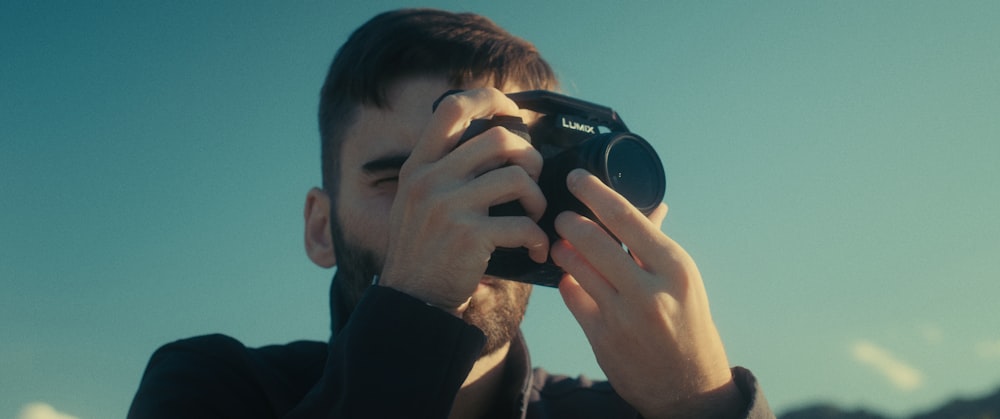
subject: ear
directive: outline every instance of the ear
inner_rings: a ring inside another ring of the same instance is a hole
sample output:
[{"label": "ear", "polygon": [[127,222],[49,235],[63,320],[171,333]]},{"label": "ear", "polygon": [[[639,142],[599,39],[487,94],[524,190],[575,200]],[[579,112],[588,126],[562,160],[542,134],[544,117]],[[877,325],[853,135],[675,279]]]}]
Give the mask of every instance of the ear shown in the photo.
[{"label": "ear", "polygon": [[312,188],[307,194],[304,208],[305,230],[305,247],[307,255],[316,265],[326,268],[330,268],[336,265],[336,261],[330,228],[330,199],[326,192],[318,188]]}]

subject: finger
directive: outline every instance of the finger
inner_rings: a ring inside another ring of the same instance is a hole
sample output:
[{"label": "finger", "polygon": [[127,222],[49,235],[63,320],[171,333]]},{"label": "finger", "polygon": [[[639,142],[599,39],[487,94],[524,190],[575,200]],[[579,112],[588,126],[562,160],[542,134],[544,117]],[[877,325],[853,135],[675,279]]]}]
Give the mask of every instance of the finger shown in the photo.
[{"label": "finger", "polygon": [[601,315],[600,309],[598,305],[591,296],[572,275],[564,275],[559,283],[558,288],[565,304],[569,310],[588,336]]},{"label": "finger", "polygon": [[[618,294],[618,290],[614,284],[610,282],[591,265],[586,257],[579,252],[571,243],[565,240],[559,240],[552,247],[551,255],[554,262],[572,276],[575,280],[599,306],[605,307],[609,306]],[[619,249],[618,253],[622,253]]]},{"label": "finger", "polygon": [[[589,265],[619,291],[625,291],[630,289],[626,279],[645,273],[634,262],[632,258],[624,251],[619,243],[610,236],[606,231],[593,221],[575,213],[566,211],[558,215],[555,220],[555,230],[564,240],[568,241]],[[585,281],[585,276],[578,276],[578,280]],[[570,269],[569,265],[563,269]]]},{"label": "finger", "polygon": [[[655,208],[654,208],[653,212],[648,215],[649,220],[662,231],[662,224],[667,214],[668,208],[666,204],[662,203]],[[652,270],[652,267],[642,261],[629,249],[629,254],[632,255],[636,263],[645,270]]]},{"label": "finger", "polygon": [[453,150],[462,134],[468,126],[471,119],[488,119],[497,114],[514,115],[519,111],[516,104],[500,91],[494,88],[482,88],[469,90],[450,95],[441,100],[429,123],[425,127],[423,132],[408,160],[412,160],[413,164],[420,165],[436,161]]},{"label": "finger", "polygon": [[474,177],[490,170],[509,165],[521,166],[529,175],[533,179],[537,180],[542,169],[543,159],[540,153],[530,143],[519,136],[502,127],[494,127],[464,143],[446,156],[442,158],[442,163],[447,162],[446,166],[468,178]]},{"label": "finger", "polygon": [[679,246],[661,232],[658,225],[644,215],[623,197],[592,175],[581,169],[575,169],[567,178],[567,186],[572,193],[593,212],[605,227],[624,244],[628,247],[630,252],[641,260],[651,263],[657,260],[670,257],[677,253],[683,253]]},{"label": "finger", "polygon": [[668,212],[668,207],[665,203],[661,203],[646,217],[658,228],[662,229],[662,224],[666,217]]},{"label": "finger", "polygon": [[523,247],[528,249],[530,258],[537,263],[544,263],[548,258],[550,248],[548,236],[544,233],[538,225],[526,217],[495,217],[483,216],[484,223],[483,232],[493,245],[493,249],[488,249],[491,253],[496,247],[516,248]]},{"label": "finger", "polygon": [[546,199],[540,188],[535,182],[520,166],[506,166],[486,173],[470,182],[466,186],[455,198],[471,203],[476,208],[485,213],[489,207],[513,201],[518,201],[524,209],[528,217],[537,222],[544,213],[546,206]]}]

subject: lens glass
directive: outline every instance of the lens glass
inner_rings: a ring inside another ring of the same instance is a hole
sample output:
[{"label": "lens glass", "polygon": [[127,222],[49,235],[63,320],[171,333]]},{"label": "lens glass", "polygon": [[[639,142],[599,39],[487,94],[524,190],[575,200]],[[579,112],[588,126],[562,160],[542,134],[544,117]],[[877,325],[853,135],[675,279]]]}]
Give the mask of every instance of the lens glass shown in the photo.
[{"label": "lens glass", "polygon": [[662,170],[662,165],[656,155],[636,138],[625,136],[612,141],[606,155],[606,163],[609,186],[627,199],[635,206],[641,210],[650,210],[662,200],[664,185]]}]

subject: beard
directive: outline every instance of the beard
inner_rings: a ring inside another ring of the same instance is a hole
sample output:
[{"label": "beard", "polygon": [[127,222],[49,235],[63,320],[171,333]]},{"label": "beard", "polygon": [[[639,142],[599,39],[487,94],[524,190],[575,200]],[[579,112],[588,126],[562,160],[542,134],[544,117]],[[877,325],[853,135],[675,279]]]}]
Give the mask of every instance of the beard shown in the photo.
[{"label": "beard", "polygon": [[[486,342],[479,356],[491,354],[504,346],[517,335],[526,310],[532,288],[531,284],[505,280],[490,278],[485,281],[486,291],[473,296],[468,307],[463,314],[463,320],[481,330],[486,337]],[[340,288],[343,300],[336,302],[341,312],[351,313],[367,288],[371,285],[374,276],[380,274],[383,258],[370,249],[348,243],[343,232],[338,223],[332,223],[332,231],[337,263],[337,271],[332,286]]]},{"label": "beard", "polygon": [[525,313],[532,288],[531,284],[499,279],[491,279],[486,282],[487,291],[482,295],[474,295],[463,315],[464,320],[480,329],[486,335],[486,343],[481,352],[481,356],[489,355],[501,348],[513,339],[517,334]]}]

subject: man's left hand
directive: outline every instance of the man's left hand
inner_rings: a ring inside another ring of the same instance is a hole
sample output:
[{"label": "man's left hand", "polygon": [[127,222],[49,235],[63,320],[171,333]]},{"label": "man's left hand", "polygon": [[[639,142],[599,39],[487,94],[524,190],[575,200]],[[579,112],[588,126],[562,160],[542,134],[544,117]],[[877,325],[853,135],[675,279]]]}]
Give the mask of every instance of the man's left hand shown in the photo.
[{"label": "man's left hand", "polygon": [[569,188],[627,248],[628,252],[596,222],[574,213],[565,212],[556,219],[556,230],[562,238],[552,249],[553,260],[567,272],[559,287],[565,303],[582,327],[593,349],[599,364],[616,392],[647,418],[670,417],[726,417],[737,414],[744,404],[739,391],[734,384],[722,341],[711,317],[706,291],[697,267],[685,250],[661,231],[660,226],[667,213],[667,206],[662,204],[647,218],[626,200],[595,177],[580,169],[571,173],[567,181]]}]

